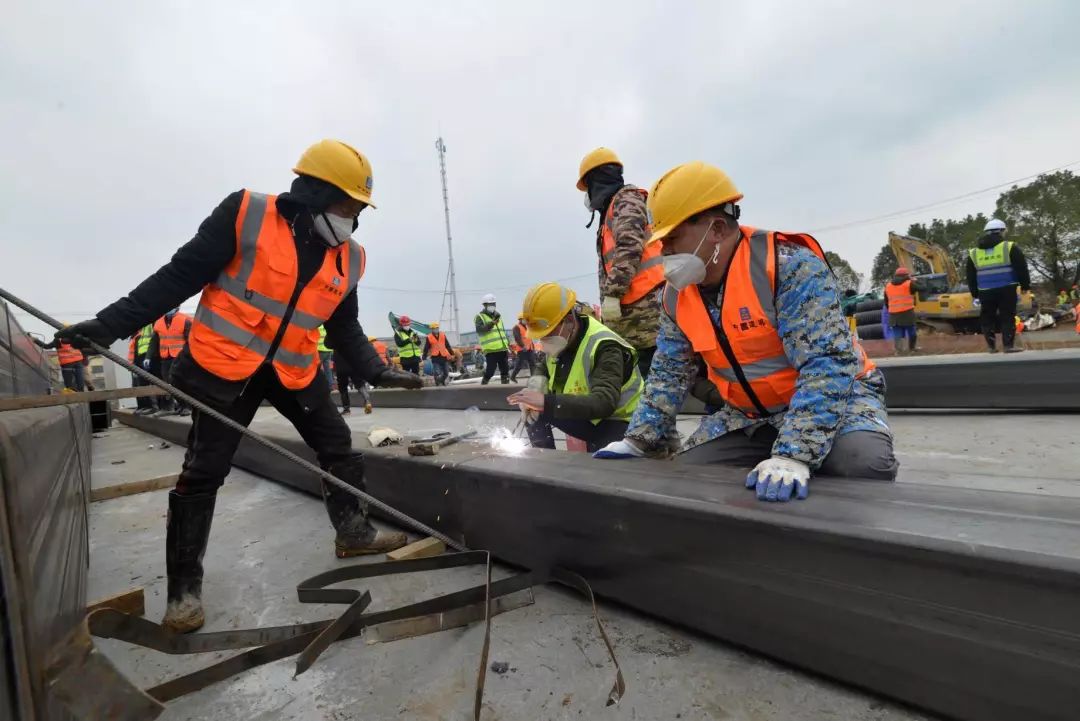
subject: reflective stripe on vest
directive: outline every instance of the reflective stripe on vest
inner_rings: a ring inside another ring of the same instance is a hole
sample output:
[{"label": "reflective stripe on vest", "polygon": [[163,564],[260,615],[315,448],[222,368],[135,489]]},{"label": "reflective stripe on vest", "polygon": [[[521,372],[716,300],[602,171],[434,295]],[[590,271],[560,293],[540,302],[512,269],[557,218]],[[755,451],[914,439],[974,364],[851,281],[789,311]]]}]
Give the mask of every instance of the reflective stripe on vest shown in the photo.
[{"label": "reflective stripe on vest", "polygon": [[989,290],[1019,283],[1012,268],[1011,257],[1012,241],[1002,241],[990,249],[974,248],[969,251],[969,256],[972,260],[977,270],[977,284],[979,290]]},{"label": "reflective stripe on vest", "polygon": [[[562,388],[557,388],[555,383],[556,367],[556,359],[549,355],[546,360],[548,375],[548,392],[575,395],[587,395],[591,390],[589,383],[597,349],[601,341],[614,341],[630,352],[632,369],[630,376],[622,386],[618,406],[609,418],[617,420],[629,420],[633,414],[643,390],[644,384],[637,366],[637,353],[631,345],[605,326],[601,322],[586,316],[587,323],[585,333],[579,344],[572,364]],[[598,424],[606,419],[591,419],[592,424]]]},{"label": "reflective stripe on vest", "polygon": [[146,325],[138,333],[136,345],[136,354],[140,356],[145,355],[148,351],[151,343],[153,332],[153,325]]},{"label": "reflective stripe on vest", "polygon": [[189,317],[181,313],[176,313],[170,324],[164,316],[154,323],[153,329],[159,336],[159,358],[176,358],[185,345],[184,330]]},{"label": "reflective stripe on vest", "polygon": [[57,349],[57,357],[60,365],[68,365],[82,362],[84,359],[83,353],[73,346],[67,343],[61,343]]},{"label": "reflective stripe on vest", "polygon": [[885,287],[884,291],[887,301],[887,307],[890,314],[912,311],[915,307],[915,298],[911,287],[913,282],[909,279],[899,284],[895,284],[890,281]]},{"label": "reflective stripe on vest", "polygon": [[[293,234],[288,222],[277,212],[275,196],[244,191],[236,223],[236,253],[217,278],[205,287],[190,330],[189,345],[193,357],[202,368],[226,380],[242,380],[251,376],[266,360],[276,340],[277,346],[270,361],[284,387],[297,391],[313,381],[318,368],[319,327],[333,314],[339,304],[355,287],[364,271],[365,252],[354,240],[325,252],[320,268],[300,292],[291,311],[289,303],[298,283],[298,262]],[[288,314],[289,320],[283,328],[282,321]]]},{"label": "reflective stripe on vest", "polygon": [[441,357],[449,359],[451,355],[446,345],[447,338],[445,334],[441,333],[437,336],[433,333],[427,334],[427,340],[430,345],[430,355],[433,357]]},{"label": "reflective stripe on vest", "polygon": [[405,344],[398,346],[399,357],[403,359],[418,357],[422,354],[422,352],[419,344],[411,339],[413,335],[412,331],[404,332],[399,330],[394,332]]},{"label": "reflective stripe on vest", "polygon": [[[758,230],[743,226],[741,239],[734,253],[720,301],[717,322],[702,298],[696,285],[679,292],[667,284],[662,295],[664,309],[688,339],[694,350],[706,362],[709,378],[717,387],[725,402],[751,417],[779,413],[786,409],[795,391],[798,373],[788,360],[778,331],[775,298],[777,263],[776,243],[778,238],[806,247],[824,261],[824,255],[815,239],[807,234],[789,234]],[[875,368],[853,336],[854,349],[862,365],[859,377],[863,377]],[[724,351],[723,341],[729,345],[733,364]]]},{"label": "reflective stripe on vest", "polygon": [[479,341],[482,350],[485,354],[495,352],[505,351],[509,349],[509,342],[504,328],[502,324],[501,318],[497,321],[483,311],[476,316],[481,320],[481,324],[494,323],[491,329],[479,335]]},{"label": "reflective stripe on vest", "polygon": [[[664,281],[661,252],[662,248],[660,242],[644,245],[637,272],[630,283],[627,293],[620,298],[621,304],[626,305],[633,303],[655,289]],[[599,230],[600,234],[601,258],[605,276],[610,277],[612,272],[616,246],[613,224],[615,197],[613,197],[606,210],[603,222]],[[630,187],[617,191],[616,195],[624,190],[639,193],[647,199],[647,190]],[[651,228],[646,226],[646,240],[651,232]]]}]

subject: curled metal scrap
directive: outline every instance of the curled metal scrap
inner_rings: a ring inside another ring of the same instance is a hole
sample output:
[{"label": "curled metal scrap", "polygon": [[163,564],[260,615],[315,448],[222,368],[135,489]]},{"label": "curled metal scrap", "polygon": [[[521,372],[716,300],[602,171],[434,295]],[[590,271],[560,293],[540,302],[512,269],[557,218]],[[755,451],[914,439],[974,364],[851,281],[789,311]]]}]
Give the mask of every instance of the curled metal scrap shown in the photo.
[{"label": "curled metal scrap", "polygon": [[[108,718],[123,721],[145,721],[156,718],[164,709],[164,703],[261,665],[298,653],[297,674],[304,672],[332,642],[358,636],[365,627],[384,622],[432,615],[483,602],[485,606],[485,631],[477,674],[473,718],[480,719],[490,643],[491,600],[546,582],[547,577],[533,572],[491,581],[491,555],[482,550],[418,559],[341,567],[307,579],[296,587],[300,602],[348,604],[348,608],[339,618],[294,625],[182,635],[173,634],[151,621],[107,608],[94,611],[55,649],[46,673],[51,693],[78,718]],[[484,563],[486,578],[483,584],[386,611],[363,614],[370,600],[369,592],[328,586],[346,581],[395,574],[445,569]],[[141,691],[93,645],[92,636],[121,640],[170,655],[249,649],[200,670]],[[598,614],[591,588],[579,575],[556,569],[551,579],[579,590],[591,602],[599,631],[618,674],[607,704],[617,703],[625,689],[622,673]]]}]

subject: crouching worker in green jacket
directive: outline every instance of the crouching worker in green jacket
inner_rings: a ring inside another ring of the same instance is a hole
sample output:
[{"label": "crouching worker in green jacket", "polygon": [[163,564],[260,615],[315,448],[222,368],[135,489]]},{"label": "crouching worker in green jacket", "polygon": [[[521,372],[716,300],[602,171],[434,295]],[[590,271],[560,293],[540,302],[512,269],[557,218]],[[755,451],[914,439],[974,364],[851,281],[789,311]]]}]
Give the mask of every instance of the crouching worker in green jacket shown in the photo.
[{"label": "crouching worker in green jacket", "polygon": [[547,358],[526,388],[509,396],[508,402],[521,408],[527,419],[527,430],[533,447],[554,449],[553,426],[585,442],[590,453],[623,436],[643,389],[643,383],[636,364],[636,351],[629,343],[598,321],[582,312],[577,305],[575,292],[552,282],[536,285],[524,298],[522,314],[529,338],[538,341]]}]

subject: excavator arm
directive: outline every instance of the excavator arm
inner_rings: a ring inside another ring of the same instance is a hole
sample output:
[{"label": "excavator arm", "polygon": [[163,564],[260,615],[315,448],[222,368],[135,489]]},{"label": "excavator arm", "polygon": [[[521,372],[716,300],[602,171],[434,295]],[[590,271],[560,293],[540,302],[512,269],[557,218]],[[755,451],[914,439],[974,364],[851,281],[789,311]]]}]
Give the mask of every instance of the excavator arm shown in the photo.
[{"label": "excavator arm", "polygon": [[900,264],[911,268],[914,273],[916,269],[913,261],[916,257],[926,263],[930,268],[932,273],[945,274],[950,287],[955,288],[961,284],[961,278],[954,262],[945,250],[936,244],[921,239],[889,232],[889,244],[895,256]]}]

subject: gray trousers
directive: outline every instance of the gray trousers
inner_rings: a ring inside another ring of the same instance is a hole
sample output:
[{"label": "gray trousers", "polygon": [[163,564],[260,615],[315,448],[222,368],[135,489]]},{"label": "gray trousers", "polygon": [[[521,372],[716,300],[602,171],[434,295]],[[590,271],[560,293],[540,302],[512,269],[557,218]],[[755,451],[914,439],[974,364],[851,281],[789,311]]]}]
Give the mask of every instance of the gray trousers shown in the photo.
[{"label": "gray trousers", "polygon": [[[900,465],[894,456],[891,436],[883,432],[869,431],[854,431],[836,436],[831,450],[816,473],[831,476],[860,478],[878,480],[895,480]],[[717,463],[751,468],[770,457],[772,447],[778,435],[777,430],[769,424],[729,433],[680,453],[676,458],[677,462],[699,465]]]}]

